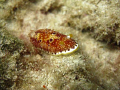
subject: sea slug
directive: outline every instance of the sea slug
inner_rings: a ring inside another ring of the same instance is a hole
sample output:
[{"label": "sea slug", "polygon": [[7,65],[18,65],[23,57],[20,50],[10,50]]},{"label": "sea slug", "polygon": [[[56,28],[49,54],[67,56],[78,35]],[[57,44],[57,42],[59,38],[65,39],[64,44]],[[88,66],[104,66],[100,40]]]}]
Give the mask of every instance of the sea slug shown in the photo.
[{"label": "sea slug", "polygon": [[79,45],[75,42],[76,41],[70,38],[72,37],[65,35],[64,35],[60,33],[50,29],[42,29],[35,31],[31,31],[29,35],[30,39],[30,41],[33,45],[34,46],[37,48],[39,48],[49,52],[50,53],[57,55],[66,54],[70,53],[76,50],[77,50],[78,46]]}]

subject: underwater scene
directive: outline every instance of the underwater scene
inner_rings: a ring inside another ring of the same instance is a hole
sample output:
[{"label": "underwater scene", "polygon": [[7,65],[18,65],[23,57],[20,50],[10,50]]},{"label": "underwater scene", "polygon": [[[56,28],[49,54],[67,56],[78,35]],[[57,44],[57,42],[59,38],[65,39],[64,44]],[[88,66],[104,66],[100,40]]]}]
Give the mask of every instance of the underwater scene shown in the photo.
[{"label": "underwater scene", "polygon": [[120,0],[0,0],[0,90],[119,90],[120,88]]}]

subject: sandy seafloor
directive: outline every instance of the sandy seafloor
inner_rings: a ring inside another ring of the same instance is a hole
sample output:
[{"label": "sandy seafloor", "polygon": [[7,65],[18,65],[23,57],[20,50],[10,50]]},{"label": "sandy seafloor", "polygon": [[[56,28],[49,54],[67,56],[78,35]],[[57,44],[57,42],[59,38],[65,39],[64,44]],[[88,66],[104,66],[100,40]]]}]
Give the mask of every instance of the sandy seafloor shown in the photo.
[{"label": "sandy seafloor", "polygon": [[[120,88],[120,56],[120,0],[0,0],[0,86],[1,90],[119,90]],[[51,29],[66,35],[72,35],[72,38],[78,43],[79,47],[77,51],[67,55],[58,55],[60,56],[53,55],[41,50],[35,49],[32,45],[29,38],[29,34],[31,30],[35,31],[41,29],[47,29]]]}]

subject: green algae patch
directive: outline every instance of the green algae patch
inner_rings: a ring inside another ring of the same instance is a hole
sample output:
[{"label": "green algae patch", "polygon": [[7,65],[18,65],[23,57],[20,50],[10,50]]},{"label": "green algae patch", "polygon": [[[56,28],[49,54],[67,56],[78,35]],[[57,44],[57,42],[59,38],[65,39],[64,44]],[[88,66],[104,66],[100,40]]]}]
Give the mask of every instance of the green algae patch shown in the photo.
[{"label": "green algae patch", "polygon": [[0,30],[0,47],[2,48],[0,48],[2,52],[6,51],[11,53],[16,51],[21,52],[21,49],[23,49],[23,45],[21,41],[9,33],[7,32],[9,31],[4,30]]},{"label": "green algae patch", "polygon": [[19,53],[23,52],[24,48],[24,46],[20,40],[19,40],[15,37],[9,33],[5,29],[1,29],[0,32],[0,80],[1,78],[0,83],[0,88],[3,90],[12,88],[15,84],[15,80],[17,79],[17,72],[16,63],[18,59],[19,61],[21,54]]}]

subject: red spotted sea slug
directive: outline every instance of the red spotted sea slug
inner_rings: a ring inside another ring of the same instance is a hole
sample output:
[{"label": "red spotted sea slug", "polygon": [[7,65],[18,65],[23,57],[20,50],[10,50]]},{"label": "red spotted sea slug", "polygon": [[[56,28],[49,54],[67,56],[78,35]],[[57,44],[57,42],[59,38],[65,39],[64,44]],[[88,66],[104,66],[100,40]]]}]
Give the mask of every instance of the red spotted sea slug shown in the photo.
[{"label": "red spotted sea slug", "polygon": [[76,50],[77,50],[78,46],[78,44],[74,41],[76,40],[71,39],[70,36],[64,35],[58,32],[54,31],[50,29],[42,29],[35,31],[31,31],[29,35],[30,39],[30,41],[33,45],[34,46],[37,48],[39,48],[49,52],[50,53],[57,55],[63,54],[67,54],[72,52]]}]

